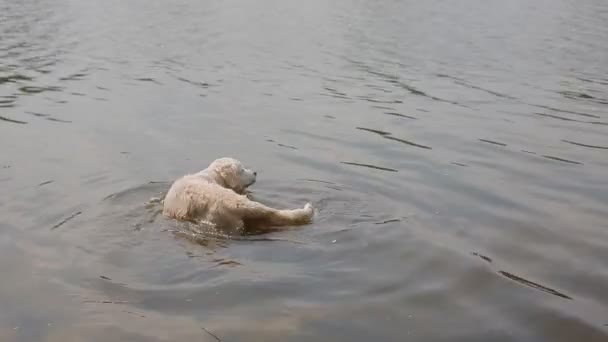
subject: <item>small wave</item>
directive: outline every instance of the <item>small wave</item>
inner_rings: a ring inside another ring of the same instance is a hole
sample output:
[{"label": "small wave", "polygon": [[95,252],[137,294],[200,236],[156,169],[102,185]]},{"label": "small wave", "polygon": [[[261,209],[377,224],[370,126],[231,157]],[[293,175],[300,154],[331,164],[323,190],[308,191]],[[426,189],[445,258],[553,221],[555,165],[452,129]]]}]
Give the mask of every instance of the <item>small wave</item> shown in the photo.
[{"label": "small wave", "polygon": [[340,162],[343,164],[357,166],[375,169],[385,171],[394,172],[398,172],[398,170],[390,168],[377,166],[375,165],[367,164],[352,162]]}]

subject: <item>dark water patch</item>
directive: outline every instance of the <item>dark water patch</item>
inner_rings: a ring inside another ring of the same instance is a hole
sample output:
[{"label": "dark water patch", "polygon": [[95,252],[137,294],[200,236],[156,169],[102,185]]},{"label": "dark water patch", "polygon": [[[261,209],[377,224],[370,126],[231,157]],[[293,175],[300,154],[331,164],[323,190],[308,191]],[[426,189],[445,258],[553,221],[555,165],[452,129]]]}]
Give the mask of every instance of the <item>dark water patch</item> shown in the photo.
[{"label": "dark water patch", "polygon": [[390,219],[386,220],[379,222],[374,223],[377,225],[381,225],[390,223],[401,222],[401,220],[399,219]]},{"label": "dark water patch", "polygon": [[460,106],[464,106],[457,102],[441,98],[431,95],[408,84],[400,80],[400,76],[387,74],[372,69],[372,68],[361,62],[360,62],[346,58],[350,62],[356,65],[363,70],[368,73],[372,75],[377,76],[381,79],[401,88],[407,91],[411,94],[424,97],[440,102],[448,103]]},{"label": "dark water patch", "polygon": [[338,91],[339,90],[329,87],[323,87],[323,89],[328,91],[330,94],[338,96],[344,98],[344,97],[348,98],[348,96],[346,93]]},{"label": "dark water patch", "polygon": [[78,80],[82,80],[89,74],[83,73],[76,73],[63,77],[59,78],[59,80],[63,81]]},{"label": "dark water patch", "polygon": [[428,146],[420,144],[407,140],[398,138],[392,136],[391,137],[392,133],[375,129],[373,129],[362,127],[356,127],[356,129],[365,131],[380,135],[381,136],[387,139],[400,142],[408,145],[420,148],[427,149],[433,149],[429,146]]},{"label": "dark water patch", "polygon": [[472,89],[479,90],[498,97],[515,100],[516,98],[512,96],[494,91],[492,90],[477,86],[467,83],[463,81],[455,81],[455,83]]},{"label": "dark water patch", "polygon": [[335,183],[327,181],[320,180],[314,179],[299,179],[299,180],[311,182],[314,182],[326,184],[335,185]]},{"label": "dark water patch", "polygon": [[0,121],[3,121],[18,124],[27,124],[27,122],[13,119],[2,116],[0,116]]},{"label": "dark water patch", "polygon": [[0,108],[9,108],[14,107],[15,101],[16,103],[17,96],[13,95],[6,95],[4,96],[0,96]]},{"label": "dark water patch", "polygon": [[535,107],[542,108],[557,112],[572,114],[591,118],[599,118],[601,117],[593,114],[584,113],[575,111],[561,109],[544,105],[540,105],[530,104]]},{"label": "dark water patch", "polygon": [[153,78],[148,77],[144,77],[142,78],[134,78],[134,80],[142,82],[145,82],[154,83],[158,85],[162,85],[162,83]]},{"label": "dark water patch", "polygon": [[83,212],[79,211],[75,213],[66,218],[58,223],[54,225],[49,229],[54,230],[62,226],[71,220],[82,214],[82,213]]},{"label": "dark water patch", "polygon": [[606,146],[593,145],[581,143],[576,142],[568,140],[561,140],[564,142],[575,145],[585,147],[596,149],[608,149],[608,147]]},{"label": "dark water patch", "polygon": [[568,163],[572,164],[583,165],[583,163],[576,161],[566,159],[558,157],[546,155],[543,155],[543,157],[549,159],[562,162]]},{"label": "dark water patch", "polygon": [[45,181],[39,184],[38,185],[38,186],[42,186],[50,184],[54,182],[53,180],[47,180],[49,181]]},{"label": "dark water patch", "polygon": [[426,109],[420,108],[416,108],[417,111],[423,112],[427,113],[431,111]]},{"label": "dark water patch", "polygon": [[301,98],[294,97],[290,97],[289,100],[296,101],[303,101],[303,99]]},{"label": "dark water patch", "polygon": [[103,183],[103,181],[107,180],[108,176],[106,175],[100,175],[98,176],[90,176],[84,179],[83,182],[85,184],[98,184]]},{"label": "dark water patch", "polygon": [[242,263],[234,260],[220,259],[214,259],[211,261],[217,263],[209,268],[215,268],[225,266],[232,267],[241,266],[244,264]]},{"label": "dark water patch", "polygon": [[176,77],[177,80],[184,82],[188,84],[193,85],[197,87],[205,89],[211,87],[209,86],[213,86],[211,84],[206,82],[189,80],[189,79],[182,77]]},{"label": "dark water patch", "polygon": [[446,74],[440,73],[438,73],[434,75],[440,78],[447,78],[455,80],[462,80],[462,79],[457,77]]},{"label": "dark water patch", "polygon": [[146,185],[135,188],[128,189],[112,193],[106,196],[102,200],[101,202],[111,200],[120,202],[121,201],[125,201],[125,198],[136,195],[141,191],[149,192],[152,191],[163,191],[169,190],[170,182],[160,181],[149,181]]},{"label": "dark water patch", "polygon": [[362,127],[356,127],[356,129],[365,131],[377,134],[383,136],[387,136],[392,134],[389,132],[379,130],[375,129],[373,129]]},{"label": "dark water patch", "polygon": [[14,74],[12,75],[4,76],[0,76],[0,84],[9,83],[15,83],[19,81],[31,81],[34,79],[32,78],[24,75],[18,74]]},{"label": "dark water patch", "polygon": [[608,81],[600,80],[596,80],[587,78],[579,77],[575,77],[578,79],[585,82],[599,84],[604,85],[608,85]]},{"label": "dark water patch", "polygon": [[363,167],[375,169],[385,171],[394,172],[398,172],[398,170],[390,168],[377,166],[376,165],[359,163],[353,162],[342,162],[344,161],[340,162],[340,163],[348,165],[358,166]]},{"label": "dark water patch", "polygon": [[385,110],[394,111],[395,109],[395,108],[388,106],[375,105],[371,105],[371,108]]},{"label": "dark water patch", "polygon": [[334,88],[329,87],[325,86],[322,88],[330,92],[342,95],[347,95],[344,93],[342,93],[338,91]]},{"label": "dark water patch", "polygon": [[99,278],[120,286],[127,286],[127,284],[125,283],[115,282],[109,277],[102,275],[100,275]]},{"label": "dark water patch", "polygon": [[[334,94],[328,94],[322,93],[318,95],[325,96],[335,98],[346,100],[351,100],[351,98],[346,96]],[[268,95],[271,96],[273,95]]]},{"label": "dark water patch", "polygon": [[268,138],[264,140],[268,142],[274,143],[278,146],[284,148],[295,150],[298,150],[298,148],[294,146],[289,145],[281,143],[278,142],[273,139]]},{"label": "dark water patch", "polygon": [[43,113],[42,113],[30,111],[25,111],[24,113],[32,115],[38,117],[47,117],[51,115]]},{"label": "dark water patch", "polygon": [[451,164],[452,164],[463,167],[468,167],[468,165],[456,162],[451,162]]},{"label": "dark water patch", "polygon": [[488,89],[471,84],[463,79],[449,75],[445,74],[437,74],[435,75],[441,78],[448,78],[454,81],[455,84],[461,85],[472,89],[479,90],[498,97],[510,99],[516,99],[515,97]]},{"label": "dark water patch", "polygon": [[358,96],[359,99],[369,102],[374,103],[394,104],[399,104],[404,102],[401,100],[382,100],[374,98],[367,96]]},{"label": "dark water patch", "polygon": [[508,146],[507,145],[507,144],[491,140],[485,139],[478,139],[479,141],[496,145],[504,147]]},{"label": "dark water patch", "polygon": [[600,98],[595,97],[585,93],[572,91],[561,91],[560,94],[567,98],[578,100],[583,99],[581,100],[586,100],[590,102],[605,105],[603,104],[608,104],[608,100]]},{"label": "dark water patch", "polygon": [[568,98],[575,98],[590,99],[594,99],[594,97],[585,93],[573,91],[558,91],[558,93]]},{"label": "dark water patch", "polygon": [[521,152],[525,152],[524,153],[536,155],[537,153],[532,151],[522,150],[521,151]]},{"label": "dark water patch", "polygon": [[101,300],[89,299],[85,299],[81,302],[83,303],[87,303],[104,304],[135,304],[134,302],[123,300],[115,300],[117,301],[111,300]]},{"label": "dark water patch", "polygon": [[531,281],[505,271],[499,271],[498,273],[520,284],[531,287],[550,294],[563,298],[567,299],[572,300],[573,298],[565,294],[553,289],[537,283]]},{"label": "dark water patch", "polygon": [[424,149],[428,149],[430,150],[433,148],[432,147],[420,144],[407,140],[390,136],[384,136],[384,138],[395,141],[412,146]]},{"label": "dark water patch", "polygon": [[382,80],[387,81],[387,82],[398,86],[406,90],[412,94],[427,97],[431,97],[424,92],[419,90],[414,87],[407,84],[403,82],[401,82],[399,76],[395,75],[392,75],[377,71],[373,69],[369,66],[362,62],[357,61],[353,60],[348,60],[352,63],[358,66],[363,70],[368,73],[372,75],[377,76]]},{"label": "dark water patch", "polygon": [[380,91],[384,93],[392,93],[392,91],[388,89],[386,89],[377,85],[373,84],[365,84],[364,86],[368,88]]},{"label": "dark water patch", "polygon": [[71,121],[63,120],[52,117],[50,114],[43,113],[30,111],[25,111],[24,113],[31,115],[36,117],[43,118],[50,121],[64,123],[71,123]]},{"label": "dark water patch", "polygon": [[49,121],[51,121],[61,123],[72,123],[72,121],[59,119],[51,117],[46,117],[45,119]]},{"label": "dark water patch", "polygon": [[456,105],[460,106],[464,106],[463,105],[455,101],[444,99],[436,96],[430,95],[425,92],[407,84],[398,80],[399,79],[390,79],[389,82],[398,86],[402,88],[410,93],[414,95],[425,97],[435,101],[447,103]]},{"label": "dark water patch", "polygon": [[471,254],[480,258],[485,261],[489,263],[492,263],[492,259],[491,258],[476,252],[472,252]]},{"label": "dark water patch", "polygon": [[26,94],[36,94],[44,92],[55,92],[60,91],[63,89],[61,87],[53,86],[44,87],[36,86],[23,86],[18,89],[23,93]]},{"label": "dark water patch", "polygon": [[565,117],[550,114],[542,113],[533,113],[540,116],[548,117],[560,120],[574,122],[585,122],[583,121],[577,120]]},{"label": "dark water patch", "polygon": [[69,94],[76,96],[86,96],[86,94],[84,93],[76,92],[72,92]]},{"label": "dark water patch", "polygon": [[95,87],[100,90],[107,91],[111,89],[101,86],[97,86]]},{"label": "dark water patch", "polygon": [[331,119],[335,119],[337,117],[330,115],[324,115],[323,117]]},{"label": "dark water patch", "polygon": [[596,125],[608,125],[608,122],[590,121],[592,122],[588,122],[588,123]]},{"label": "dark water patch", "polygon": [[204,332],[212,337],[218,342],[223,342],[217,335],[211,332],[207,329],[205,327],[201,327],[201,328]]},{"label": "dark water patch", "polygon": [[285,148],[296,150],[298,150],[298,148],[294,146],[282,144],[281,143],[277,143],[278,146]]},{"label": "dark water patch", "polygon": [[410,119],[417,120],[418,118],[411,116],[395,112],[384,112],[385,115],[388,115],[401,117]]}]

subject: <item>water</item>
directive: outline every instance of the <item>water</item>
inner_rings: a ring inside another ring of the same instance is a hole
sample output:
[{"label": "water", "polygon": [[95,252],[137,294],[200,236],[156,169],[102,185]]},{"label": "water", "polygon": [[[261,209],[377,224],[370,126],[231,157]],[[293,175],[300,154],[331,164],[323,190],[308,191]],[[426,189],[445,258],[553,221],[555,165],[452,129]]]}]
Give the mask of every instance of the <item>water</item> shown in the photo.
[{"label": "water", "polygon": [[[193,1],[1,0],[0,9],[0,341],[528,341],[608,341],[608,51],[608,4],[603,0],[467,1]],[[186,172],[198,171],[218,156],[235,156],[260,173],[253,191],[258,200],[277,207],[298,207],[311,200],[319,210],[312,225],[264,235],[230,239],[212,234],[192,238],[174,231],[179,225],[158,215],[158,207],[145,201],[167,190],[171,181]]]}]

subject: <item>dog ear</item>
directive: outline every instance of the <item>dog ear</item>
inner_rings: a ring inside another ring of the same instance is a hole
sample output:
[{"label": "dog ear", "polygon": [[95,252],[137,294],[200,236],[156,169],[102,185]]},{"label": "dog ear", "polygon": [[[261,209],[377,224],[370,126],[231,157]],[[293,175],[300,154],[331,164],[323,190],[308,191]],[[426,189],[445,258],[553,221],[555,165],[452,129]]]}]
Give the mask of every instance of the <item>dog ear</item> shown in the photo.
[{"label": "dog ear", "polygon": [[219,172],[220,175],[224,184],[222,185],[225,187],[233,190],[238,193],[240,193],[244,190],[239,175],[239,169],[237,165],[233,163],[226,163],[221,166]]}]

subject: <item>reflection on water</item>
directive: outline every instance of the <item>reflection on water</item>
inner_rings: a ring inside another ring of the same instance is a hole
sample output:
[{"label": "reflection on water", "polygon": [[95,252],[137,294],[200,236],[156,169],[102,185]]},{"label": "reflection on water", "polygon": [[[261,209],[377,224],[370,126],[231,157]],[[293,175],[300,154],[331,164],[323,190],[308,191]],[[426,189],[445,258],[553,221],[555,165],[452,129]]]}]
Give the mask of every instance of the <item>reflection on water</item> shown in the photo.
[{"label": "reflection on water", "polygon": [[504,271],[500,271],[499,273],[508,278],[515,281],[520,283],[540,290],[566,299],[572,299],[572,298],[566,295],[555,290],[539,284],[533,282],[523,278],[510,273]]},{"label": "reflection on water", "polygon": [[[127,1],[0,1],[0,231],[0,341],[312,341],[604,341],[608,339],[607,267],[608,220],[608,78],[607,3],[599,0],[479,2],[411,1],[282,1],[246,3],[182,0],[173,2]],[[209,161],[222,156],[238,157],[260,173],[252,198],[276,208],[295,208],[311,200],[318,210],[314,224],[266,234],[229,232],[165,219],[158,200],[177,176],[202,169]]]}]

